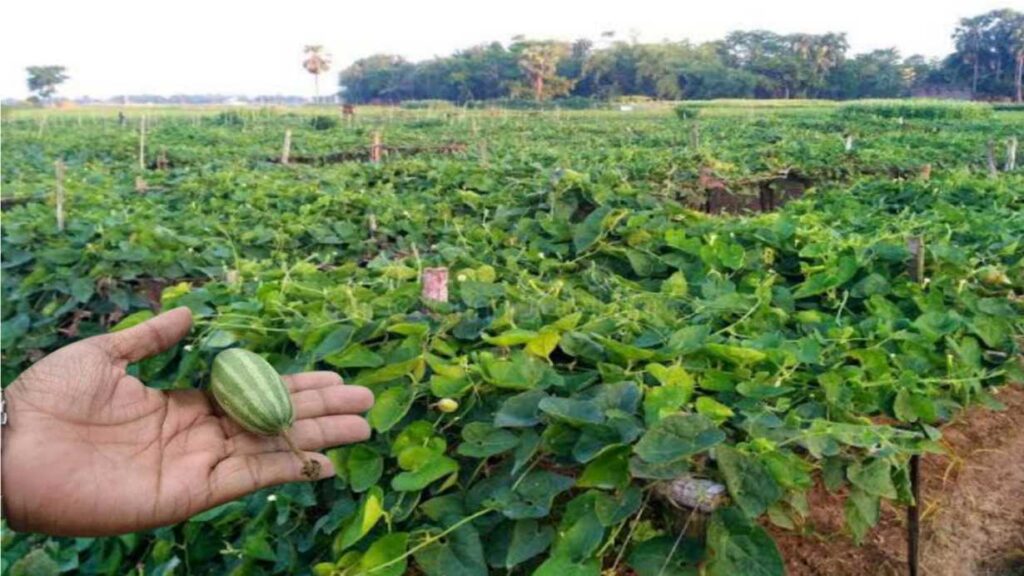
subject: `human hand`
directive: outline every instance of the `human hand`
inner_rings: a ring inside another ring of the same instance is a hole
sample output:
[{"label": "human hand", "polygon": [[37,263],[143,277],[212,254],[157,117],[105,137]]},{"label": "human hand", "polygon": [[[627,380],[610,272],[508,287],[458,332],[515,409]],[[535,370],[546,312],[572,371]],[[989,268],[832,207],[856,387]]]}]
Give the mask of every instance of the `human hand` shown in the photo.
[{"label": "human hand", "polygon": [[[125,371],[128,364],[162,352],[180,341],[191,328],[191,313],[181,307],[126,330],[85,339],[55,351],[32,366],[5,390],[9,423],[3,427],[2,479],[4,514],[11,529],[72,536],[96,536],[120,534],[176,523],[207,509],[265,487],[303,480],[302,464],[280,438],[251,435],[219,411],[205,392],[198,390],[163,391],[149,388]],[[320,478],[335,474],[330,461],[316,450],[368,439],[371,430],[360,415],[373,405],[373,396],[366,388],[344,385],[337,373],[311,372],[282,377],[290,389],[296,419],[290,434],[296,445],[321,466]]]}]

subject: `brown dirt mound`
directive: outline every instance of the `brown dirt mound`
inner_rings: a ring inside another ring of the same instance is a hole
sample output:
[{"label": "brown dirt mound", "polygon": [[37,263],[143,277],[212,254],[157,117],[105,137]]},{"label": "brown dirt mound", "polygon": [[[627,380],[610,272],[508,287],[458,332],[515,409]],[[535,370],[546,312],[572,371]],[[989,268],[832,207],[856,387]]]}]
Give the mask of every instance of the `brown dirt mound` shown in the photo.
[{"label": "brown dirt mound", "polygon": [[[948,454],[924,456],[921,463],[921,576],[1024,576],[1024,387],[1012,386],[1000,391],[997,397],[1007,408],[997,412],[978,407],[967,410],[956,420],[943,428],[943,440]],[[770,528],[786,561],[789,576],[827,576],[908,575],[906,548],[906,510],[896,506],[884,506],[880,523],[858,548],[843,532],[843,496],[829,493],[818,485],[809,496],[811,513],[806,534]]]}]

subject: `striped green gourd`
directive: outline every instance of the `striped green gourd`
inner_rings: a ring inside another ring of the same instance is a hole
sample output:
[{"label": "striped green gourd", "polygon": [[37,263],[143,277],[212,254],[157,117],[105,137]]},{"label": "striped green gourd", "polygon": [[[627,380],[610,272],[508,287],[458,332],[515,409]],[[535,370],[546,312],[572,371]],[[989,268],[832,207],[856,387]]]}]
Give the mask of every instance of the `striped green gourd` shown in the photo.
[{"label": "striped green gourd", "polygon": [[318,462],[309,459],[293,442],[287,432],[294,420],[294,409],[287,387],[280,376],[272,366],[258,354],[238,348],[221,351],[214,359],[211,378],[211,390],[214,398],[227,415],[248,431],[262,436],[280,436],[290,448],[303,462],[303,474],[314,479],[319,475],[320,467]]}]

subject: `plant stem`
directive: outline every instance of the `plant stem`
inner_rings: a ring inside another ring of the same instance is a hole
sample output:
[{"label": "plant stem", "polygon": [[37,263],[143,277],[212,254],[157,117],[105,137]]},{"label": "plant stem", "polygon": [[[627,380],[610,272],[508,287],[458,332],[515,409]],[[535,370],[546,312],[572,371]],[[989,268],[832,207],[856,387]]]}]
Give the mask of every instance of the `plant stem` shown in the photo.
[{"label": "plant stem", "polygon": [[437,535],[427,537],[424,541],[410,549],[402,555],[371,569],[366,573],[371,573],[379,571],[396,564],[402,561],[458,529],[480,517],[495,511],[493,508],[485,508],[455,523]]},{"label": "plant stem", "polygon": [[291,438],[287,430],[280,432],[280,435],[293,453],[298,457],[303,464],[302,471],[303,475],[312,480],[319,478],[321,467],[319,462],[311,459],[301,450],[297,446]]}]

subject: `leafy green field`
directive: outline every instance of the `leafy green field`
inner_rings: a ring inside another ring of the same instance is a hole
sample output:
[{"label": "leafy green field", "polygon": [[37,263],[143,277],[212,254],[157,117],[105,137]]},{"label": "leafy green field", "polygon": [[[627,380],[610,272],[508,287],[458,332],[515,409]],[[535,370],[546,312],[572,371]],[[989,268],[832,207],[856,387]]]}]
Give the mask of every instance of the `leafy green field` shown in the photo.
[{"label": "leafy green field", "polygon": [[[145,382],[157,388],[205,387],[213,354],[237,345],[264,354],[283,373],[329,368],[377,393],[371,442],[328,452],[340,474],[335,480],[280,487],[213,510],[178,526],[112,539],[57,539],[3,531],[3,574],[20,574],[32,562],[84,574],[485,574],[596,575],[600,573],[781,575],[783,562],[762,523],[799,530],[808,512],[804,493],[816,480],[845,494],[849,534],[859,541],[878,519],[881,499],[909,503],[908,456],[939,448],[939,425],[969,403],[998,406],[989,389],[1022,378],[1017,360],[1024,323],[1024,171],[988,175],[986,144],[993,141],[1001,169],[1005,140],[1024,136],[1024,115],[1015,112],[945,113],[923,103],[907,118],[875,102],[852,114],[830,105],[750,106],[700,104],[697,119],[679,120],[670,108],[576,112],[358,109],[355,122],[312,121],[313,112],[160,110],[147,113],[146,170],[139,168],[137,108],[120,124],[114,111],[10,112],[3,121],[3,198],[20,200],[2,212],[3,384],[8,384],[40,354],[160,307],[188,305],[198,322],[189,342],[134,367]],[[712,215],[699,212],[702,167],[744,197],[783,172],[799,175],[810,188],[776,212]],[[700,518],[665,501],[660,483],[690,476],[726,484],[732,503]],[[420,271],[437,265],[450,269],[450,303],[421,299]],[[53,198],[54,160],[66,163],[66,230],[58,233]],[[908,237],[926,242],[925,277],[917,284],[908,276]],[[393,150],[378,166],[365,160],[375,130]],[[312,163],[278,164],[285,129],[292,132],[292,156]],[[454,413],[437,409],[442,398],[458,400]]]}]

